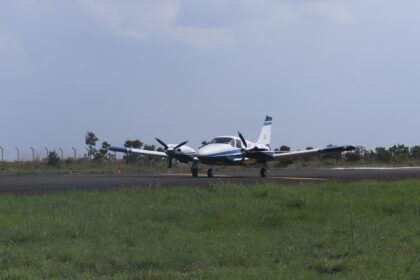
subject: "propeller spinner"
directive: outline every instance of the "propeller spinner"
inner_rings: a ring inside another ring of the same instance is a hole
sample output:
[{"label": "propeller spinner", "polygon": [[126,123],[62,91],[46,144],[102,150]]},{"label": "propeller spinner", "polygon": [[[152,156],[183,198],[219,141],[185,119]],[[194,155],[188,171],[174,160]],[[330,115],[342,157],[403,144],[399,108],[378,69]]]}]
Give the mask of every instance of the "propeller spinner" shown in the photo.
[{"label": "propeller spinner", "polygon": [[187,141],[185,141],[181,143],[174,146],[172,145],[170,146],[158,138],[155,138],[157,142],[159,142],[164,148],[165,153],[168,155],[168,168],[172,168],[173,162],[173,158],[175,154],[176,150],[185,145],[189,142]]}]

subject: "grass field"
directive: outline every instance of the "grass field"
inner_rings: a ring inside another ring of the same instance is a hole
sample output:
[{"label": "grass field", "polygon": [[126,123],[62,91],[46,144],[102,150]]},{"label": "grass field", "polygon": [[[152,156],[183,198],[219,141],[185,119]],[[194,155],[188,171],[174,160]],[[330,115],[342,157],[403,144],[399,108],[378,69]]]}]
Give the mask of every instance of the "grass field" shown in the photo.
[{"label": "grass field", "polygon": [[[143,161],[132,164],[128,164],[123,160],[95,161],[81,160],[74,160],[68,159],[63,161],[56,167],[48,166],[45,161],[35,161],[8,162],[0,161],[0,176],[17,175],[48,174],[68,174],[72,173],[93,174],[112,174],[123,173],[121,174],[168,172],[167,161]],[[282,162],[270,164],[272,168],[288,168],[292,169],[313,168],[323,168],[342,167],[346,168],[359,167],[411,167],[420,166],[420,161],[408,160],[401,162],[390,162],[386,163],[363,161],[356,163],[332,160],[320,160],[314,159],[309,161],[297,160],[294,163],[286,165]],[[191,164],[174,164],[173,171],[184,172],[190,172]],[[220,169],[235,170],[247,168],[251,168],[255,170],[255,166],[224,167],[217,167]]]},{"label": "grass field", "polygon": [[[152,163],[145,162],[129,165],[122,160],[116,161],[106,161],[100,162],[80,160],[75,161],[71,160],[60,163],[62,164],[57,167],[51,167],[47,165],[45,161],[8,162],[0,162],[0,176],[15,175],[49,174],[68,174],[72,173],[95,174],[105,174],[151,172],[161,172],[167,170],[167,164],[164,162],[150,162]],[[174,166],[174,170],[189,170],[188,165],[181,165]]]},{"label": "grass field", "polygon": [[263,185],[249,187],[230,185],[220,185],[208,188],[141,189],[131,189],[112,192],[77,192],[30,196],[0,196],[0,279],[248,279],[420,279],[420,181],[402,181],[391,183],[375,182],[310,184],[297,186]]}]

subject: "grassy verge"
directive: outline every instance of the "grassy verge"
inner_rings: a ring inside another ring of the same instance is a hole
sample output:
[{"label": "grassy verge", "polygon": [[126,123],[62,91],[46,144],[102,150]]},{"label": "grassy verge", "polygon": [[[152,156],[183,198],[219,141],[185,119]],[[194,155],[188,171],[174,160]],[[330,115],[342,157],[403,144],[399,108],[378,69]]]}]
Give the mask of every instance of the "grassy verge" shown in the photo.
[{"label": "grassy verge", "polygon": [[[0,176],[5,175],[22,175],[45,174],[65,174],[74,173],[91,174],[142,173],[149,173],[164,172],[168,171],[167,165],[166,161],[149,161],[145,160],[132,164],[126,164],[125,160],[109,161],[98,161],[76,160],[67,159],[69,160],[62,161],[58,167],[52,167],[47,165],[45,161],[8,162],[0,162]],[[356,163],[351,163],[342,161],[328,160],[321,161],[317,160],[308,161],[300,160],[296,160],[292,164],[284,165],[282,162],[278,163],[274,162],[269,165],[274,168],[288,168],[292,169],[311,168],[353,167],[385,167],[420,166],[420,161],[406,161],[398,163],[383,163],[363,161]],[[174,165],[173,172],[190,172],[191,164],[180,164]],[[244,170],[244,168],[249,168],[255,170],[257,166],[241,166],[239,167],[217,167],[221,169],[232,170]],[[203,165],[203,170],[207,167]]]},{"label": "grassy verge", "polygon": [[221,185],[203,189],[184,188],[139,190],[133,189],[105,193],[77,192],[36,196],[0,196],[0,279],[38,279],[42,278],[73,279],[420,279],[420,181],[402,181],[393,183],[373,182],[361,182],[349,184],[329,183],[322,185],[283,186],[279,185],[260,185],[249,187],[230,185]]},{"label": "grassy verge", "polygon": [[[167,170],[167,164],[163,162],[145,162],[129,165],[122,160],[116,161],[106,161],[100,162],[80,160],[75,161],[69,160],[70,161],[63,162],[57,167],[48,166],[45,161],[9,162],[0,162],[0,176],[5,175],[24,175],[47,174],[68,174],[72,173],[93,174],[105,174],[128,173],[136,173],[140,172],[144,173],[151,172],[151,173],[158,172],[162,172]],[[174,170],[183,170],[184,165],[174,167]]]}]

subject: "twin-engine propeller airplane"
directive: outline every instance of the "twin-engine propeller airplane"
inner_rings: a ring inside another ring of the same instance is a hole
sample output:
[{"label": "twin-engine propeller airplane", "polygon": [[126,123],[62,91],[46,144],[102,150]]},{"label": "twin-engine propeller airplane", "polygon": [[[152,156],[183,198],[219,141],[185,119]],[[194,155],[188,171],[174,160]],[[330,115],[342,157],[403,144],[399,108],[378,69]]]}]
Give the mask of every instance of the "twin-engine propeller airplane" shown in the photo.
[{"label": "twin-engine propeller airplane", "polygon": [[109,147],[111,151],[127,153],[135,153],[143,155],[152,156],[164,157],[168,158],[168,167],[172,168],[173,158],[183,163],[192,162],[191,172],[193,177],[198,177],[198,165],[201,163],[209,166],[207,173],[207,177],[213,177],[213,165],[220,165],[231,166],[259,164],[261,166],[260,171],[261,177],[267,177],[268,161],[291,159],[309,155],[333,153],[338,153],[355,150],[355,146],[342,146],[330,148],[305,150],[301,151],[285,152],[272,150],[270,146],[271,138],[272,117],[266,116],[264,124],[257,142],[247,141],[239,131],[237,136],[219,136],[210,141],[207,145],[203,146],[196,151],[190,147],[186,146],[189,141],[185,141],[179,144],[167,144],[157,138],[156,139],[164,148],[164,152],[152,151],[131,148],[119,147]]}]

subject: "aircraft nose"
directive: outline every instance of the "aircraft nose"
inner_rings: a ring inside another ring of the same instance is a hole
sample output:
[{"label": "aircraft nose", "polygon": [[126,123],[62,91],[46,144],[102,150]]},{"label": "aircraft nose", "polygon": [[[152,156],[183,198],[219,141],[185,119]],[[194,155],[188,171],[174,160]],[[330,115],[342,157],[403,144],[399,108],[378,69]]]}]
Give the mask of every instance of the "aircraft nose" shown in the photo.
[{"label": "aircraft nose", "polygon": [[200,149],[197,154],[198,157],[204,157],[208,156],[209,153],[207,153],[209,152],[203,149]]},{"label": "aircraft nose", "polygon": [[202,147],[204,148],[199,149],[197,155],[200,158],[204,158],[208,157],[211,153],[211,150],[206,147]]}]

